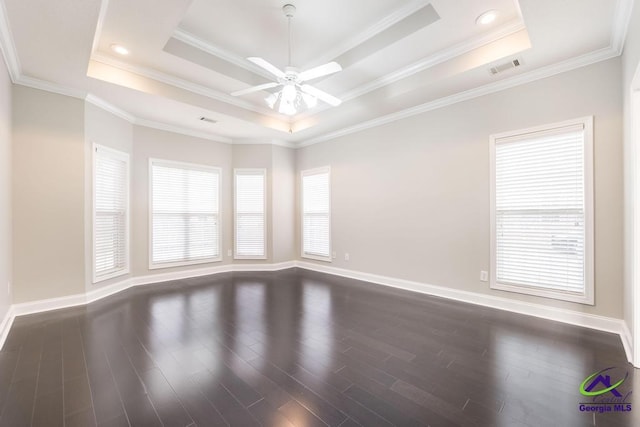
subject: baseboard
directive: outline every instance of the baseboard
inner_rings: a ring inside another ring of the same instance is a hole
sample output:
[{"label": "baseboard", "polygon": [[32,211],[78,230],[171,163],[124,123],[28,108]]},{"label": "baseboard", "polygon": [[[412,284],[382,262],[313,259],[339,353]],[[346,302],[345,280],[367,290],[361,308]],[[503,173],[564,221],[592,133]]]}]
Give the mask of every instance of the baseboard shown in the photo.
[{"label": "baseboard", "polygon": [[269,264],[233,264],[233,272],[240,272],[245,271],[245,272],[268,271],[275,271],[287,269],[296,267],[296,261],[288,261],[284,262]]},{"label": "baseboard", "polygon": [[625,322],[621,319],[607,317],[578,312],[570,310],[510,299],[491,295],[487,295],[434,285],[368,273],[340,268],[303,261],[297,261],[296,266],[305,269],[369,282],[377,284],[473,304],[565,323],[617,334],[620,335],[627,357],[631,362],[631,341]]},{"label": "baseboard", "polygon": [[458,301],[512,312],[613,333],[619,334],[628,360],[632,364],[633,342],[631,334],[624,320],[584,313],[490,295],[486,295],[434,285],[335,267],[303,261],[290,261],[270,264],[229,264],[219,266],[127,278],[113,284],[81,294],[11,305],[0,326],[0,349],[3,347],[14,319],[18,316],[84,305],[123,291],[133,286],[142,286],[183,279],[227,272],[276,271],[295,267],[373,283],[445,298]]},{"label": "baseboard", "polygon": [[90,303],[123,291],[133,286],[136,278],[130,277],[121,280],[112,284],[88,291],[85,295],[85,304]]},{"label": "baseboard", "polygon": [[141,276],[130,277],[109,285],[84,293],[11,305],[0,326],[0,350],[3,347],[14,319],[18,316],[31,314],[67,308],[88,304],[118,293],[135,286],[151,285],[166,282],[227,272],[260,271],[276,271],[296,267],[296,261],[289,262],[257,264],[229,264],[218,266]]},{"label": "baseboard", "polygon": [[201,268],[164,273],[154,274],[142,276],[137,276],[130,279],[132,286],[136,286],[159,283],[190,278],[235,271],[235,265],[231,264],[226,264],[217,266]]},{"label": "baseboard", "polygon": [[15,304],[12,305],[12,309],[14,316],[18,316],[31,314],[64,308],[72,307],[86,304],[87,301],[86,294],[76,294],[73,295],[55,298],[34,301],[30,302]]},{"label": "baseboard", "polygon": [[633,365],[634,361],[633,360],[633,340],[632,335],[628,327],[627,323],[623,321],[622,326],[622,331],[620,334],[621,339],[628,361]]},{"label": "baseboard", "polygon": [[15,317],[13,310],[10,305],[0,325],[0,350],[4,345],[7,338]]}]

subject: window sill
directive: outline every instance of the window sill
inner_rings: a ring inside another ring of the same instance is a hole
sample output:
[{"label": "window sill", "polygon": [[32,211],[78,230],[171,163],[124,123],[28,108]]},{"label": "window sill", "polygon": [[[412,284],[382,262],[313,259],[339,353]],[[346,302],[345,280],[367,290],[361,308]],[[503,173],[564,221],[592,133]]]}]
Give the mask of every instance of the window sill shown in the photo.
[{"label": "window sill", "polygon": [[115,271],[106,275],[100,276],[96,276],[94,275],[92,282],[92,284],[97,284],[104,281],[125,275],[129,274],[130,272],[129,268],[125,268],[127,269]]},{"label": "window sill", "polygon": [[167,268],[187,266],[194,265],[212,263],[218,262],[222,261],[222,257],[218,257],[214,258],[211,258],[194,260],[190,261],[171,262],[163,263],[149,263],[148,270],[153,270]]},{"label": "window sill", "polygon": [[569,302],[578,303],[586,305],[594,305],[593,292],[587,292],[584,294],[580,294],[569,292],[565,292],[546,289],[515,285],[511,284],[497,283],[493,282],[490,287],[491,289],[522,294]]},{"label": "window sill", "polygon": [[301,256],[303,258],[314,260],[327,262],[331,263],[332,262],[332,258],[329,256],[324,256],[308,254],[303,253]]}]

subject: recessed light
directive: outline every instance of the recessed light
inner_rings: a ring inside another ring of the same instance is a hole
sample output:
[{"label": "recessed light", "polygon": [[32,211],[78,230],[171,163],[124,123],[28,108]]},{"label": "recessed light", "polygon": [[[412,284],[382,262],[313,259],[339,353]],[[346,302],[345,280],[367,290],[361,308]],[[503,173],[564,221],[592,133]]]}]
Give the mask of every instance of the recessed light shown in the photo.
[{"label": "recessed light", "polygon": [[127,55],[129,54],[129,50],[125,47],[121,45],[117,44],[112,44],[110,47],[112,51],[120,55]]},{"label": "recessed light", "polygon": [[490,10],[485,12],[478,16],[476,20],[476,24],[481,25],[487,25],[495,21],[498,15],[498,11],[496,10]]}]

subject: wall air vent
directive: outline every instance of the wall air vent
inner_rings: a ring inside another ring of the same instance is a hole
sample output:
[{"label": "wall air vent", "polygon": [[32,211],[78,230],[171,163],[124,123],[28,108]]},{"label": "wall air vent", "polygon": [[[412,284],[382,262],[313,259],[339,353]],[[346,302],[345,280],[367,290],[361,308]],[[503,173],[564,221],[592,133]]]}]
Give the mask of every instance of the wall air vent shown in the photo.
[{"label": "wall air vent", "polygon": [[496,65],[489,70],[492,75],[496,75],[505,71],[516,68],[522,65],[522,61],[519,59],[513,59],[513,60],[503,63]]},{"label": "wall air vent", "polygon": [[203,116],[199,118],[199,120],[205,122],[213,124],[217,123],[217,121],[213,119]]}]

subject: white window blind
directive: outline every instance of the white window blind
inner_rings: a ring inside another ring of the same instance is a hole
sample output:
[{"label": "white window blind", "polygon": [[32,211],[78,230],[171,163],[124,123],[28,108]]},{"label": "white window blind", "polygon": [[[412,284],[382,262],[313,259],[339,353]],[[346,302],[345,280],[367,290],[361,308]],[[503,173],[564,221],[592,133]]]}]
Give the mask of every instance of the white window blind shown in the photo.
[{"label": "white window blind", "polygon": [[262,259],[266,258],[265,243],[265,169],[236,169],[234,173],[235,185],[235,258],[242,259]]},{"label": "white window blind", "polygon": [[95,144],[94,149],[94,172],[93,176],[94,190],[93,241],[94,245],[93,254],[93,283],[128,273],[128,217],[129,195],[129,158],[127,154]]},{"label": "white window blind", "polygon": [[575,300],[582,303],[582,297],[588,294],[591,278],[591,202],[590,193],[592,189],[589,161],[590,135],[584,122],[580,122],[518,135],[508,135],[494,140],[494,263],[496,287],[531,289],[528,293],[571,300],[571,295],[579,297]]},{"label": "white window blind", "polygon": [[220,169],[210,167],[157,160],[151,160],[151,243],[150,268],[156,268],[216,261],[220,259],[219,193],[220,187]]},{"label": "white window blind", "polygon": [[302,242],[303,246],[302,253],[303,257],[315,258],[323,260],[330,260],[330,169],[327,167],[302,172],[302,194],[303,216],[302,220],[303,234]]}]

